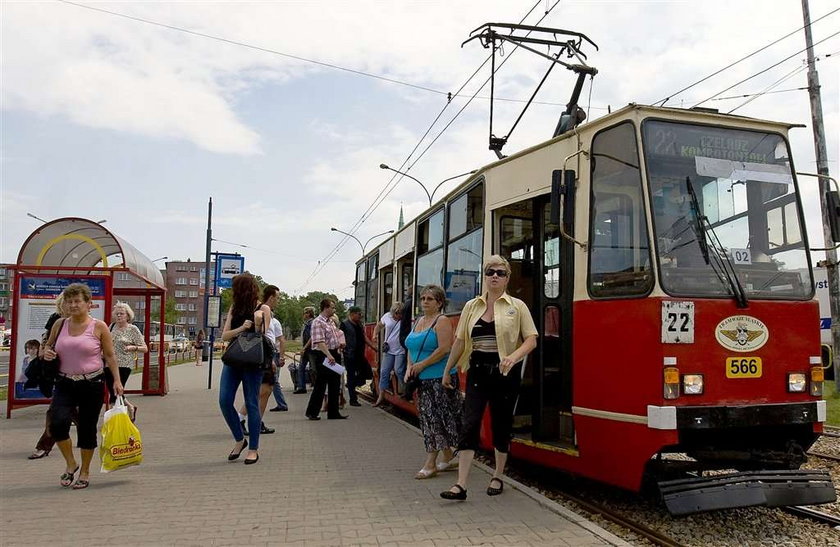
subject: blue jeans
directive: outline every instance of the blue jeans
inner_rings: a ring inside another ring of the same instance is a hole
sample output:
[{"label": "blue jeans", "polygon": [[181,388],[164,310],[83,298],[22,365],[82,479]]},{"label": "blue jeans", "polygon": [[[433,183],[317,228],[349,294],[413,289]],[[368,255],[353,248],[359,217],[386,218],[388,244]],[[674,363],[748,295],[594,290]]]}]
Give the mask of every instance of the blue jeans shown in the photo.
[{"label": "blue jeans", "polygon": [[219,397],[219,404],[224,418],[235,440],[240,443],[244,437],[237,410],[234,406],[235,397],[240,383],[242,384],[245,403],[247,411],[248,429],[250,434],[249,443],[249,448],[256,451],[259,446],[259,435],[261,427],[261,415],[259,407],[259,393],[263,375],[263,371],[259,369],[251,370],[223,365],[221,374]]},{"label": "blue jeans", "polygon": [[288,405],[284,397],[280,383],[280,370],[283,370],[278,368],[275,377],[275,381],[272,392],[277,404],[281,408],[288,408]]},{"label": "blue jeans", "polygon": [[395,355],[388,353],[384,353],[379,372],[379,389],[380,393],[390,389],[390,372],[395,369],[398,381],[398,385],[404,381],[404,377],[406,370],[406,354],[401,354]]},{"label": "blue jeans", "polygon": [[297,371],[296,386],[296,390],[302,391],[306,391],[306,367],[310,360],[311,350],[305,350],[302,354],[300,363],[299,363]]}]

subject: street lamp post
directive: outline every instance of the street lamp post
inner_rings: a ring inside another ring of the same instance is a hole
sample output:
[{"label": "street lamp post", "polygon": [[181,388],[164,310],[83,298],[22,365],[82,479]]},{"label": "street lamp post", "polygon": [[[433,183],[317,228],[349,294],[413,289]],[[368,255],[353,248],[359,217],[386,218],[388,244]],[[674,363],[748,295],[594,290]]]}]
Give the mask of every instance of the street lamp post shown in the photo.
[{"label": "street lamp post", "polygon": [[27,212],[26,215],[32,218],[40,221],[45,224],[47,223],[47,221],[29,212]]},{"label": "street lamp post", "polygon": [[359,244],[362,251],[362,256],[364,256],[366,251],[366,246],[374,239],[381,236],[394,233],[394,230],[389,230],[375,235],[370,237],[364,244],[354,235],[344,231],[338,229],[334,227],[331,227],[331,231],[334,231],[345,235],[355,240]]},{"label": "street lamp post", "polygon": [[445,182],[467,175],[475,173],[477,170],[473,170],[447,178],[443,180],[435,187],[430,194],[425,185],[421,181],[409,174],[390,167],[386,164],[382,163],[379,167],[384,170],[389,170],[409,178],[420,184],[427,195],[429,202],[429,206],[431,207],[433,201],[433,197],[436,192]]}]

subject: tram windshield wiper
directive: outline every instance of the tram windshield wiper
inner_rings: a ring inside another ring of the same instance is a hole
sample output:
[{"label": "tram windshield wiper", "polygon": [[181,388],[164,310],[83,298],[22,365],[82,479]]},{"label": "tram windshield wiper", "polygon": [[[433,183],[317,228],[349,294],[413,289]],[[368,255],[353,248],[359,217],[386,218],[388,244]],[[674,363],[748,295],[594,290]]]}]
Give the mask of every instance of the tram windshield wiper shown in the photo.
[{"label": "tram windshield wiper", "polygon": [[[703,257],[707,265],[711,266],[720,277],[724,277],[731,288],[739,308],[746,308],[748,302],[746,292],[741,284],[736,272],[727,252],[723,247],[708,218],[701,213],[698,199],[692,185],[690,177],[686,175],[686,186],[694,216],[692,225]],[[709,244],[711,240],[714,253],[709,253]],[[708,238],[710,233],[713,238]],[[712,264],[712,258],[714,258],[714,264]]]}]

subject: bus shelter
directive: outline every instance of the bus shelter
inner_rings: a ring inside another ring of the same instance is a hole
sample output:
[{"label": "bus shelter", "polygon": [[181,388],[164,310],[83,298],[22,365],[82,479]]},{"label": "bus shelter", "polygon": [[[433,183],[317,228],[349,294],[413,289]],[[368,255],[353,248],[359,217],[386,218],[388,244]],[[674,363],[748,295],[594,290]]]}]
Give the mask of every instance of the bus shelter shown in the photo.
[{"label": "bus shelter", "polygon": [[[67,217],[47,222],[30,234],[20,250],[17,261],[13,268],[15,273],[12,297],[15,329],[11,340],[6,415],[9,419],[12,409],[51,402],[36,389],[25,389],[25,369],[29,359],[25,346],[28,340],[41,341],[46,321],[56,309],[55,300],[67,285],[78,282],[88,284],[92,293],[91,315],[110,324],[112,305],[118,301],[128,302],[135,311],[134,323],[141,329],[148,348],[157,347],[158,352],[141,354],[142,364],[140,388],[128,389],[126,394],[165,395],[168,391],[165,361],[163,352],[165,284],[162,274],[152,261],[132,245],[99,223],[87,219]],[[159,328],[151,329],[153,309],[157,309]],[[136,387],[138,374],[127,383]],[[149,334],[156,330],[155,339]],[[141,368],[138,360],[134,368]]]}]

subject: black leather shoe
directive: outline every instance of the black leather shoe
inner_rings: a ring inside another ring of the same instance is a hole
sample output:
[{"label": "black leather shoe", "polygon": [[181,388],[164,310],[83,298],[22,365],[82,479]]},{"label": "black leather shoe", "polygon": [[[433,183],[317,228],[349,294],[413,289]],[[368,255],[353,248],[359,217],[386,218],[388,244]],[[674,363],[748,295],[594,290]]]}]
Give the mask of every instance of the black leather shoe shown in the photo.
[{"label": "black leather shoe", "polygon": [[270,409],[268,410],[271,412],[277,412],[288,411],[288,408],[280,407],[281,406],[277,406]]},{"label": "black leather shoe", "polygon": [[350,406],[359,407],[363,405],[357,401],[352,401],[348,404],[350,404]]},{"label": "black leather shoe", "polygon": [[348,418],[348,416],[338,414],[340,415],[332,416],[328,416],[327,420],[346,419]]},{"label": "black leather shoe", "polygon": [[306,394],[307,392],[305,389],[301,390],[302,389],[297,389],[293,391],[293,394]]},{"label": "black leather shoe", "polygon": [[263,434],[271,434],[275,433],[275,429],[267,427],[264,423],[261,422],[261,426],[260,433]]},{"label": "black leather shoe", "polygon": [[249,434],[246,427],[246,420],[242,419],[244,420],[240,420],[241,427],[242,429],[243,435],[249,435]]},{"label": "black leather shoe", "polygon": [[451,487],[459,490],[456,492],[452,492],[451,489],[440,493],[440,497],[444,499],[451,500],[455,500],[462,501],[467,499],[467,491],[460,485],[456,483]]},{"label": "black leather shoe", "polygon": [[309,420],[316,421],[321,419],[321,417],[316,415],[306,415],[306,416]]}]

